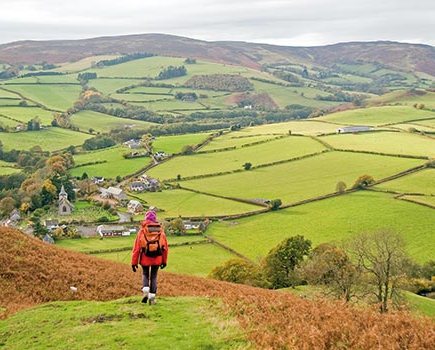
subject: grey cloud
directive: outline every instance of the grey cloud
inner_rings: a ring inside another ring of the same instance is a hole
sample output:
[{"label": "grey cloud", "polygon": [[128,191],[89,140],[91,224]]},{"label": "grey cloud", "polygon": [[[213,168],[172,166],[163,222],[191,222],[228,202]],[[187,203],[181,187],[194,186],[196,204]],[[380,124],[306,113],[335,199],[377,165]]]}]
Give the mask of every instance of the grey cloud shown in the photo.
[{"label": "grey cloud", "polygon": [[78,0],[70,1],[48,0],[0,0],[0,5],[4,10],[0,12],[0,42],[27,39],[65,39],[136,33],[157,32],[181,35],[208,40],[239,40],[294,45],[316,45],[355,40],[383,40],[412,41],[435,45],[435,2],[431,0],[368,0],[364,1],[344,0],[224,0],[217,1],[207,0],[200,1],[194,0],[160,0],[156,1],[134,0],[126,0],[115,2],[99,0]]}]

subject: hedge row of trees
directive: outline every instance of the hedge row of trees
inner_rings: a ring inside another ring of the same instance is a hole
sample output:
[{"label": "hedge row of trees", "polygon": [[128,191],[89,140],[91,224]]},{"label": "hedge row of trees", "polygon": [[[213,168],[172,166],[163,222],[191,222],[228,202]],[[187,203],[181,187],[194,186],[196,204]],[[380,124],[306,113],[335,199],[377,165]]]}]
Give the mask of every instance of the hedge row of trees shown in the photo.
[{"label": "hedge row of trees", "polygon": [[96,66],[99,67],[106,66],[110,66],[119,64],[134,60],[139,59],[155,56],[154,54],[150,53],[143,52],[139,52],[137,53],[127,54],[119,57],[117,58],[106,60],[102,60],[96,63]]},{"label": "hedge row of trees", "polygon": [[251,82],[245,77],[239,75],[223,74],[211,74],[209,75],[196,75],[189,79],[184,85],[189,88],[210,90],[221,91],[242,92],[250,90],[253,90],[253,86]]},{"label": "hedge row of trees", "polygon": [[187,69],[183,66],[168,66],[161,71],[156,78],[158,80],[164,80],[187,75]]},{"label": "hedge row of trees", "polygon": [[349,302],[354,300],[377,304],[380,312],[384,313],[390,310],[399,300],[400,291],[404,288],[422,294],[435,292],[435,282],[430,280],[435,274],[435,261],[430,261],[422,266],[413,262],[406,253],[404,241],[401,236],[394,232],[382,230],[370,233],[362,233],[354,236],[338,245],[330,244],[322,244],[312,249],[312,242],[299,235],[288,238],[271,250],[260,264],[241,259],[233,259],[214,269],[209,276],[213,278],[230,282],[247,284],[259,287],[276,289],[292,287],[305,284],[320,286],[322,291],[327,295]]}]

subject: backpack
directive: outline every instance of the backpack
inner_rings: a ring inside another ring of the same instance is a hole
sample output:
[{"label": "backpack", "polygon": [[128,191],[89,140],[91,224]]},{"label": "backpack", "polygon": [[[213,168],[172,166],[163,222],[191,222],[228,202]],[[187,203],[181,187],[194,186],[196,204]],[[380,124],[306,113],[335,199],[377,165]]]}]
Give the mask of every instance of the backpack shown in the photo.
[{"label": "backpack", "polygon": [[149,223],[143,226],[139,232],[139,244],[141,248],[141,252],[145,254],[145,256],[150,257],[155,257],[163,255],[164,243],[164,233],[163,229],[159,223]]}]

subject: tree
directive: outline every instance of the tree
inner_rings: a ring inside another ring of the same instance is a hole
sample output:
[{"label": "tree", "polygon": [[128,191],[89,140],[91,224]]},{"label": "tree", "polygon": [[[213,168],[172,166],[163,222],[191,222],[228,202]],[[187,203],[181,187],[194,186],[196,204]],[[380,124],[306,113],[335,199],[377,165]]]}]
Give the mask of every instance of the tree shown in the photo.
[{"label": "tree", "polygon": [[2,216],[6,216],[10,214],[15,207],[15,200],[11,197],[4,197],[0,202],[0,212]]},{"label": "tree", "polygon": [[344,193],[347,187],[347,186],[343,181],[339,181],[336,185],[336,192],[340,193]]},{"label": "tree", "polygon": [[325,285],[331,294],[338,298],[349,302],[356,292],[360,278],[360,273],[358,269],[352,262],[344,250],[329,244],[321,244],[312,251],[308,260],[301,269],[302,276],[311,284],[316,284]]},{"label": "tree", "polygon": [[371,233],[362,233],[355,236],[347,243],[347,250],[351,257],[353,257],[358,268],[365,273],[368,292],[375,297],[375,301],[379,304],[380,313],[384,313],[389,310],[389,306],[393,299],[398,296],[399,290],[399,281],[404,275],[409,259],[405,252],[405,247],[403,239],[397,233],[386,230],[382,230]]},{"label": "tree", "polygon": [[373,177],[369,175],[363,175],[359,177],[358,177],[353,186],[351,187],[354,189],[363,189],[374,183],[375,183],[375,181]]},{"label": "tree", "polygon": [[246,170],[250,170],[252,166],[252,163],[248,162],[247,161],[244,165],[243,163],[243,168]]},{"label": "tree", "polygon": [[222,265],[215,267],[210,273],[209,277],[220,280],[234,283],[245,284],[258,287],[267,287],[268,284],[263,275],[259,266],[251,262],[244,259],[235,258],[227,261]]},{"label": "tree", "polygon": [[265,269],[267,278],[273,289],[295,286],[299,280],[296,275],[295,269],[303,260],[305,256],[309,254],[311,247],[311,242],[300,235],[289,238],[280,243],[280,244],[269,252],[265,259]]},{"label": "tree", "polygon": [[185,155],[189,155],[193,154],[195,149],[194,146],[190,145],[185,145],[182,149],[181,154]]},{"label": "tree", "polygon": [[182,235],[186,232],[183,221],[180,216],[179,218],[173,219],[169,224],[169,231],[176,235]]},{"label": "tree", "polygon": [[282,204],[282,201],[279,199],[274,199],[269,202],[269,207],[274,211],[279,209]]}]

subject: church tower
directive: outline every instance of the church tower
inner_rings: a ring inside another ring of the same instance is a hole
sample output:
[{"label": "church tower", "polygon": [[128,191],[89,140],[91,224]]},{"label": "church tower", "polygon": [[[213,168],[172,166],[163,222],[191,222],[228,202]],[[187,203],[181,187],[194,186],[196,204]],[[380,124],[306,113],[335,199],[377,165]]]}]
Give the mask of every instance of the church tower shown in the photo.
[{"label": "church tower", "polygon": [[59,215],[70,215],[72,212],[74,208],[73,204],[68,200],[68,195],[63,185],[62,184],[61,190],[59,193],[59,203],[58,211]]}]

